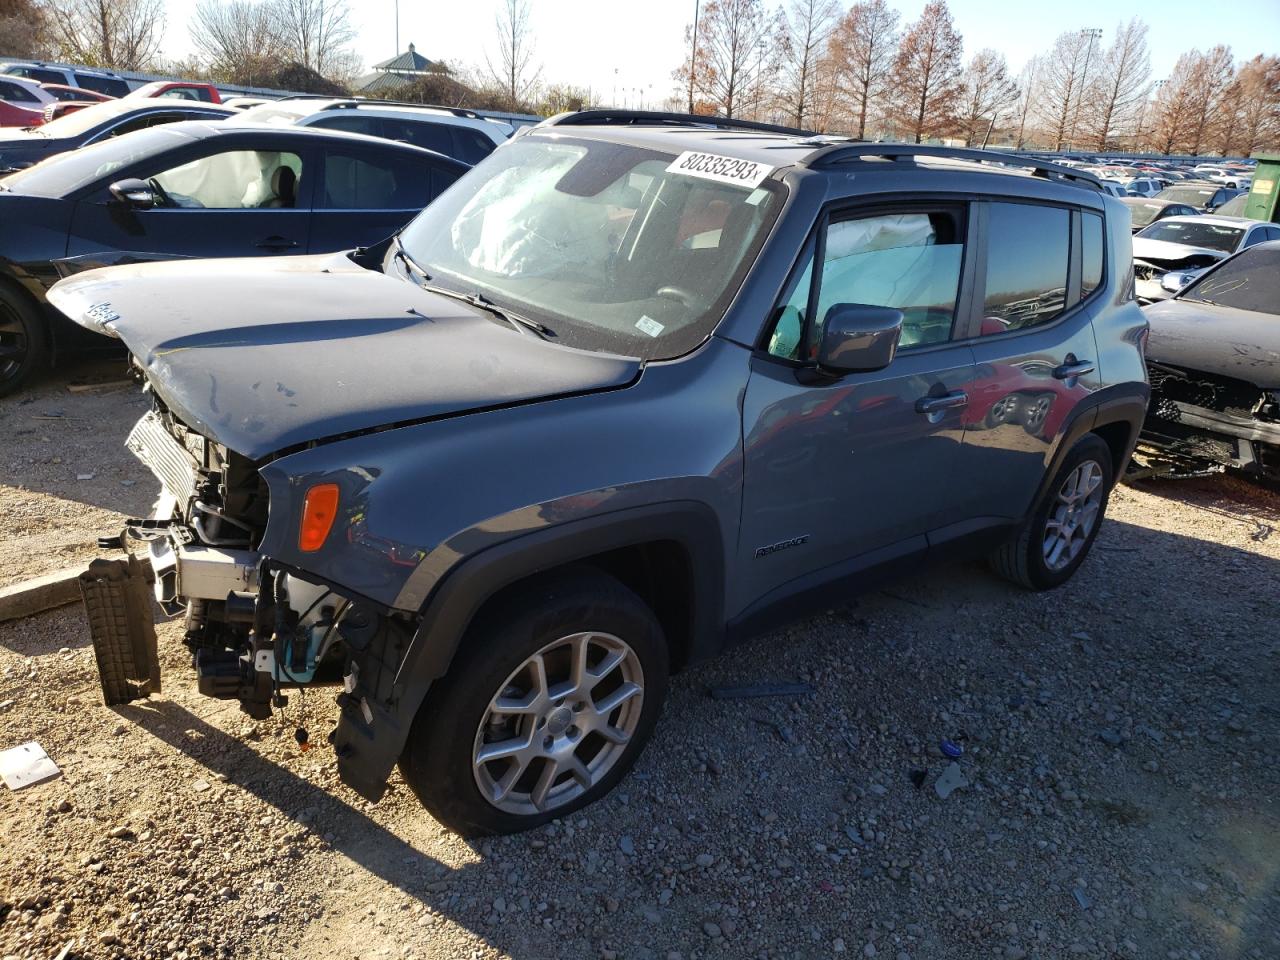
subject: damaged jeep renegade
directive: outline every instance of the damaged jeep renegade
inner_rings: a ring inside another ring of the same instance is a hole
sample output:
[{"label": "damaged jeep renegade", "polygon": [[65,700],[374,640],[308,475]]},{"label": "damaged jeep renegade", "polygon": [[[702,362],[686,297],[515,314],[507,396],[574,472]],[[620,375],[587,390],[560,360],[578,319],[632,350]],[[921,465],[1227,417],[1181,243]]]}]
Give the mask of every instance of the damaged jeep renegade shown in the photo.
[{"label": "damaged jeep renegade", "polygon": [[[153,404],[127,441],[164,485],[154,517],[130,521],[121,538],[146,541],[159,605],[184,619],[199,689],[261,718],[293,687],[333,684],[339,719],[330,737],[343,782],[375,801],[394,766],[439,821],[467,835],[525,830],[600,798],[624,776],[654,729],[670,673],[932,560],[985,553],[997,572],[1032,590],[1058,587],[1084,562],[1146,412],[1145,319],[1134,301],[1127,211],[1089,176],[1035,161],[979,151],[833,140],[768,126],[670,114],[594,110],[550,119],[504,144],[390,240],[348,253],[266,260],[179,261],[90,271],[56,284],[49,299],[77,323],[122,340]],[[108,701],[146,696],[159,686],[150,616],[138,617],[142,565],[102,560],[85,577],[86,602]]]}]

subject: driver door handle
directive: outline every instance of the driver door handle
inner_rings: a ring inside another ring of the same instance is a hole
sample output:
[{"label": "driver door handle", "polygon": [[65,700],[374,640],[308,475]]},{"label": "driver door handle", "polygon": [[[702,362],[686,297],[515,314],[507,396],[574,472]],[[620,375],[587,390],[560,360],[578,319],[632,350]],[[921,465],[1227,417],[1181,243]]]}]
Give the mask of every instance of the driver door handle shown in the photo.
[{"label": "driver door handle", "polygon": [[1090,374],[1095,370],[1095,364],[1091,361],[1079,361],[1072,359],[1053,369],[1052,376],[1056,379],[1065,380]]},{"label": "driver door handle", "polygon": [[967,392],[961,391],[954,391],[940,396],[927,396],[919,398],[915,404],[915,411],[921,414],[929,414],[949,409],[967,406],[968,400]]},{"label": "driver door handle", "polygon": [[259,248],[271,250],[284,250],[298,247],[298,243],[287,238],[278,235],[274,235],[258,241],[255,246]]}]

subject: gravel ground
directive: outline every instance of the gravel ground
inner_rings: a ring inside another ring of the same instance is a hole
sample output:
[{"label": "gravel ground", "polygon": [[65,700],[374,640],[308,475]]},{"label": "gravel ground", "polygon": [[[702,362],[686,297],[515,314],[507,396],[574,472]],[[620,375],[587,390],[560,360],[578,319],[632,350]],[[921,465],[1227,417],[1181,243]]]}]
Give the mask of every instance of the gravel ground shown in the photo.
[{"label": "gravel ground", "polygon": [[[1093,555],[1070,585],[1047,595],[1016,591],[973,563],[931,570],[677,676],[655,739],[617,792],[568,820],[522,836],[465,843],[423,814],[398,775],[382,804],[369,806],[339,784],[323,737],[336,718],[331,691],[313,690],[269,722],[252,723],[230,705],[196,696],[175,622],[160,625],[166,690],[148,703],[104,708],[82,613],[73,607],[0,627],[0,748],[36,738],[62,767],[63,777],[14,794],[0,787],[0,957],[81,958],[728,958],[747,957],[1276,959],[1280,946],[1280,497],[1231,478],[1119,489]],[[117,449],[141,408],[131,391],[79,398],[50,382],[28,404],[0,403],[4,477],[0,477],[0,555],[6,577],[36,549],[55,567],[91,554],[75,545],[115,513],[144,510],[155,489]],[[719,701],[707,697],[709,685],[805,680],[816,693],[795,699]],[[939,737],[962,743],[965,786],[941,800]],[[321,747],[302,753],[292,734],[302,724]],[[65,422],[30,419],[44,410],[64,412]]]}]

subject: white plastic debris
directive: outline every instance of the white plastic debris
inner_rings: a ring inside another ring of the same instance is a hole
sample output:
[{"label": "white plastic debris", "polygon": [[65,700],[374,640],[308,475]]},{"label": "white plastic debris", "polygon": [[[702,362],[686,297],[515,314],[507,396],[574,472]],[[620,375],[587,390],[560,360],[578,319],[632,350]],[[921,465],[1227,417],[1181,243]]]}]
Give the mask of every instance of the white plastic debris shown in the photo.
[{"label": "white plastic debris", "polygon": [[952,762],[944,771],[935,783],[935,790],[940,799],[946,799],[954,790],[966,788],[970,784],[963,774],[962,769],[958,763]]},{"label": "white plastic debris", "polygon": [[32,741],[10,749],[0,752],[0,777],[11,790],[17,790],[59,776],[61,772],[57,766],[38,743]]}]

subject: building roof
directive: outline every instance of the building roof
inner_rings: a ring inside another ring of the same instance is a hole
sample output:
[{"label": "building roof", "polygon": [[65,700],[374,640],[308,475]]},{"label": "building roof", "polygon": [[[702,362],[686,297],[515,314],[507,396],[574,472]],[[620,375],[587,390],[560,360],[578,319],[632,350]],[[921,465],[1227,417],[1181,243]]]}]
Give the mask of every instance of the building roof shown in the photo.
[{"label": "building roof", "polygon": [[431,61],[416,52],[414,44],[410,43],[407,50],[385,61],[374,65],[374,71],[401,73],[420,73],[427,72],[433,65]]}]

